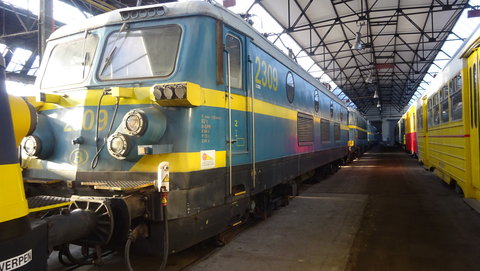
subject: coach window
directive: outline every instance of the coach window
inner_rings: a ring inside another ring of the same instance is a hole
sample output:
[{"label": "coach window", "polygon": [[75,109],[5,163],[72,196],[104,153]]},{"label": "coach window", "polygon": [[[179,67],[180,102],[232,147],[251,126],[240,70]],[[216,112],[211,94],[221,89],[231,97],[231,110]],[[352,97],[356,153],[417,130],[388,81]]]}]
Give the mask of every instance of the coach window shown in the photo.
[{"label": "coach window", "polygon": [[230,79],[231,87],[241,89],[242,87],[242,55],[241,44],[240,40],[236,37],[229,34],[227,34],[226,39],[226,49],[230,57]]},{"label": "coach window", "polygon": [[333,120],[334,113],[334,109],[333,100],[331,100],[330,103],[330,116]]},{"label": "coach window", "polygon": [[293,76],[291,72],[288,72],[286,76],[286,93],[289,103],[293,103],[294,98],[295,94],[295,85]]},{"label": "coach window", "polygon": [[419,107],[417,110],[417,125],[418,129],[423,129],[423,116],[422,107]]},{"label": "coach window", "polygon": [[428,123],[427,127],[431,127],[433,124],[433,114],[432,107],[433,109],[432,103],[433,97],[428,99],[428,103],[427,118],[427,125]]},{"label": "coach window", "polygon": [[439,93],[436,93],[433,98],[433,125],[438,125],[440,122],[440,118],[439,101]]},{"label": "coach window", "polygon": [[315,89],[314,94],[314,106],[315,112],[318,112],[319,110],[319,102],[320,98],[319,97],[319,93],[318,89]]},{"label": "coach window", "polygon": [[461,74],[459,74],[450,82],[454,85],[453,89],[453,93],[451,93],[451,120],[453,121],[462,119],[462,79]]},{"label": "coach window", "polygon": [[449,99],[448,101],[449,94],[448,96],[449,90],[449,84],[447,83],[441,90],[441,122],[443,123],[447,123],[449,120]]}]

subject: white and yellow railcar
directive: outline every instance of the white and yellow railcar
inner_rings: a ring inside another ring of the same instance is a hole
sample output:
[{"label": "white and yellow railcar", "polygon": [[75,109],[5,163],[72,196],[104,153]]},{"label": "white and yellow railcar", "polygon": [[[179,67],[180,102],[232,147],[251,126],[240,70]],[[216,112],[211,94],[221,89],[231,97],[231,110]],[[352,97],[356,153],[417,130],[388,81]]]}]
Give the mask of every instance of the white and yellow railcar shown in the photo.
[{"label": "white and yellow railcar", "polygon": [[433,170],[444,181],[453,186],[467,198],[473,198],[480,199],[480,187],[479,134],[478,127],[480,122],[479,101],[479,82],[478,78],[480,59],[479,55],[480,37],[480,27],[457,53],[437,77],[427,92],[417,104],[417,125],[418,129],[417,138],[419,146],[419,158],[426,168]]}]

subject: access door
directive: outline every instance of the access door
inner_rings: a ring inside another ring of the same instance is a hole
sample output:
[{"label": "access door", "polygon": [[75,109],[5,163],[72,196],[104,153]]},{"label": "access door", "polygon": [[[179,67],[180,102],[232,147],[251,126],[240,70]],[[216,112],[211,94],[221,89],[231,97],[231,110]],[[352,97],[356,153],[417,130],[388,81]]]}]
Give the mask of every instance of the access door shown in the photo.
[{"label": "access door", "polygon": [[249,148],[249,131],[248,106],[247,79],[245,38],[226,26],[224,32],[224,40],[225,56],[224,58],[226,95],[228,112],[226,137],[227,155],[227,161],[229,169],[229,194],[235,196],[240,196],[245,194],[252,186],[252,180],[250,165],[251,160]]},{"label": "access door", "polygon": [[469,91],[470,101],[470,105],[466,113],[469,114],[469,123],[466,123],[466,126],[470,126],[470,160],[472,172],[472,184],[476,189],[480,189],[480,163],[479,159],[480,155],[479,133],[480,119],[480,114],[479,101],[480,97],[479,92],[480,85],[479,78],[479,65],[480,63],[478,55],[478,49],[468,57],[468,63]]}]

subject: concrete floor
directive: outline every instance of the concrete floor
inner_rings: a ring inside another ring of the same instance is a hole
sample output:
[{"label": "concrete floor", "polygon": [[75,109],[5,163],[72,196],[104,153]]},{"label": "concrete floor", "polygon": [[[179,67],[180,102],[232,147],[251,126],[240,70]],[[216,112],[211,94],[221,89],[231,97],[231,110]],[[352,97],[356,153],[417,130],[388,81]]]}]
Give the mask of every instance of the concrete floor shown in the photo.
[{"label": "concrete floor", "polygon": [[[287,206],[275,211],[272,217],[246,228],[224,247],[217,249],[200,247],[177,254],[170,258],[167,270],[211,271],[260,270],[336,270],[372,271],[419,270],[480,270],[480,215],[471,208],[457,195],[432,174],[419,166],[417,161],[398,149],[384,149],[377,147],[335,174],[315,184],[311,184]],[[108,256],[103,267],[82,267],[76,270],[125,270],[121,255]],[[158,259],[142,261],[140,270],[157,270]],[[198,255],[210,255],[199,262],[195,262]]]},{"label": "concrete floor", "polygon": [[223,249],[188,270],[372,270],[480,270],[480,215],[472,209],[457,195],[431,173],[426,171],[404,152],[394,149],[384,149],[377,147],[334,175],[310,187],[299,197],[292,200],[290,205],[274,213],[273,217],[242,233]]},{"label": "concrete floor", "polygon": [[196,271],[209,270],[344,270],[346,266],[349,252],[360,224],[361,218],[367,199],[365,195],[343,194],[323,194],[309,189],[293,200],[290,205],[275,212],[273,216],[266,221],[258,224],[242,233],[233,241],[204,261],[187,270]]}]

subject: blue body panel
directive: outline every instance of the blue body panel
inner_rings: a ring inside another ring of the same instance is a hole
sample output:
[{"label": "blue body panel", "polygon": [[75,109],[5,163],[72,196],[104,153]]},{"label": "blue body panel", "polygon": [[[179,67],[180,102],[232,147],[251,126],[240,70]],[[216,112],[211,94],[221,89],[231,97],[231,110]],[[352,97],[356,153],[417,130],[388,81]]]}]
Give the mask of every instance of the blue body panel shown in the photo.
[{"label": "blue body panel", "polygon": [[[244,111],[232,110],[232,137],[236,142],[232,147],[232,166],[248,164],[254,160],[260,162],[308,153],[344,148],[346,153],[348,135],[346,129],[342,129],[335,139],[335,127],[347,127],[347,108],[324,93],[329,91],[322,87],[317,88],[292,71],[295,87],[293,103],[288,102],[286,91],[286,77],[289,70],[286,66],[256,45],[251,39],[240,34],[224,25],[224,36],[228,34],[238,37],[242,43],[242,57],[243,89],[232,89],[233,94],[240,95],[267,103],[267,107],[280,106],[291,112],[306,114],[313,119],[311,144],[299,144],[297,119],[268,114],[256,113],[254,117],[247,103]],[[216,79],[216,48],[214,43],[216,35],[216,20],[209,17],[187,17],[158,21],[148,21],[129,24],[130,29],[152,27],[156,25],[177,24],[183,29],[178,57],[174,72],[166,78],[102,81],[97,78],[95,70],[89,77],[87,87],[96,91],[100,89],[113,86],[132,87],[143,87],[165,82],[192,82],[205,88],[227,93],[228,87],[225,83],[218,85]],[[203,106],[193,107],[162,107],[152,104],[120,105],[115,120],[112,133],[120,126],[123,117],[130,109],[154,106],[167,117],[167,126],[165,134],[158,142],[142,142],[142,139],[133,139],[137,145],[147,144],[170,145],[172,153],[197,152],[205,150],[228,151],[229,122],[228,124],[228,108]],[[96,152],[94,127],[90,126],[86,129],[78,125],[70,131],[65,131],[66,121],[70,121],[68,116],[83,116],[86,111],[97,112],[97,106],[78,106],[78,107],[47,110],[40,113],[48,117],[55,140],[55,149],[48,159],[40,161],[43,168],[59,167],[66,164],[65,170],[90,171],[128,171],[140,160],[141,156],[129,155],[126,160],[119,160],[111,156],[105,147],[99,154],[101,158],[97,167],[93,169],[90,164]],[[114,25],[92,31],[100,37],[99,46],[101,46],[111,33],[118,31],[120,25]],[[321,120],[329,120],[329,140],[321,140],[322,128],[320,124]],[[99,47],[92,66],[98,66],[107,53]],[[114,111],[113,104],[100,107],[107,112],[109,124]],[[81,136],[85,141],[81,146],[71,144],[72,140]],[[105,127],[99,131],[99,139],[105,138],[108,129]],[[315,104],[315,94],[318,90],[318,113]],[[255,158],[251,151],[255,147]],[[251,136],[255,136],[255,146],[253,141]],[[151,168],[151,172],[156,172],[156,168]]]}]

